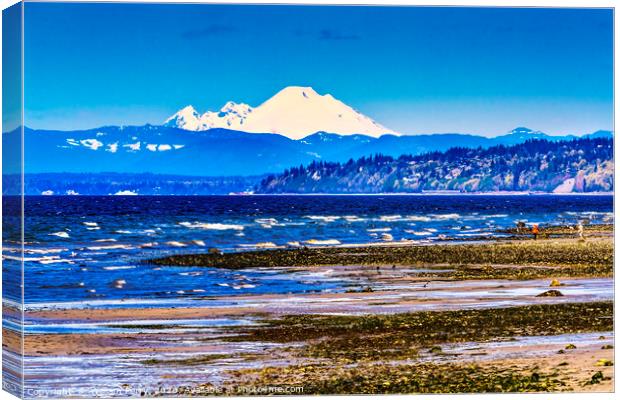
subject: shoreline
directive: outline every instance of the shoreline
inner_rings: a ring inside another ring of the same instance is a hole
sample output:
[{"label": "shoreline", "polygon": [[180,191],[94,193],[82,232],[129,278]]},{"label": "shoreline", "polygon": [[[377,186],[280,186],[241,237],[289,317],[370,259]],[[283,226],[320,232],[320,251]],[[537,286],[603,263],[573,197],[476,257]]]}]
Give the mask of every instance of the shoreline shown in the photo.
[{"label": "shoreline", "polygon": [[[586,226],[586,241],[579,240],[568,226],[548,229],[549,238],[532,239],[529,235],[502,240],[404,245],[299,248],[216,254],[188,254],[143,261],[142,265],[225,268],[230,269],[267,269],[281,275],[302,272],[307,280],[320,275],[339,283],[336,290],[254,294],[241,289],[232,294],[212,295],[194,296],[173,306],[119,304],[99,308],[85,301],[76,308],[25,309],[25,316],[29,329],[22,339],[28,362],[24,373],[28,380],[39,379],[52,390],[57,383],[46,379],[70,367],[79,370],[74,381],[61,383],[80,391],[82,376],[89,376],[94,361],[104,389],[121,383],[128,390],[148,390],[159,396],[162,385],[177,388],[176,394],[213,394],[212,389],[270,386],[278,387],[301,386],[306,394],[452,393],[500,391],[611,391],[614,383],[613,316],[613,225]],[[18,332],[5,326],[5,350],[8,356],[22,349]],[[3,312],[8,316],[19,316],[20,312],[4,302]],[[128,374],[116,375],[113,370],[121,358]]]},{"label": "shoreline", "polygon": [[[406,289],[391,289],[392,281],[388,281],[384,288],[380,283],[366,283],[352,287],[348,291],[326,293],[272,294],[240,294],[232,296],[195,299],[191,305],[138,307],[129,304],[125,306],[89,308],[85,307],[36,309],[26,311],[26,320],[35,321],[43,326],[53,321],[69,321],[74,324],[101,324],[117,322],[130,325],[138,321],[203,320],[231,320],[261,318],[266,316],[328,314],[352,315],[375,314],[389,314],[409,312],[452,310],[466,308],[492,309],[510,306],[526,306],[534,304],[553,304],[610,300],[600,293],[612,285],[608,278],[585,279],[581,278],[570,279],[555,275],[562,285],[559,289],[564,295],[557,297],[537,297],[549,288],[550,279],[520,280],[439,280],[431,278],[395,279],[396,284],[410,286]],[[16,315],[16,311],[4,306],[5,315]],[[454,291],[460,293],[459,298],[452,295]],[[431,284],[424,288],[429,279]],[[373,291],[365,291],[371,286]]]}]

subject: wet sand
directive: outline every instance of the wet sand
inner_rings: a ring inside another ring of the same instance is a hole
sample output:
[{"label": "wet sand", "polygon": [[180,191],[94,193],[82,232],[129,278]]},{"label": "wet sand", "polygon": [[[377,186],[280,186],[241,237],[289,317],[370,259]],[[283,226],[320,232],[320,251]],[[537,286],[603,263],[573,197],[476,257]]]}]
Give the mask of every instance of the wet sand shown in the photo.
[{"label": "wet sand", "polygon": [[[543,373],[557,373],[561,381],[567,385],[561,390],[581,392],[614,392],[615,369],[613,365],[597,365],[600,359],[614,361],[614,348],[602,349],[603,345],[613,345],[613,336],[594,344],[582,344],[578,340],[577,348],[561,354],[556,353],[564,347],[551,345],[544,346],[534,345],[525,349],[521,347],[517,349],[522,353],[516,357],[512,353],[511,349],[506,349],[505,358],[495,361],[486,362],[487,365],[496,366],[503,368],[530,369],[534,366]],[[599,372],[603,373],[603,378],[599,383],[591,384],[592,377]]]},{"label": "wet sand", "polygon": [[[466,308],[500,307],[504,306],[564,302],[579,302],[612,298],[613,281],[607,278],[559,279],[564,286],[558,287],[564,296],[543,298],[536,296],[550,289],[550,280],[543,279],[522,281],[512,280],[501,280],[437,281],[425,279],[393,279],[378,277],[351,287],[352,292],[285,295],[266,295],[219,297],[213,300],[196,301],[193,308],[138,308],[66,309],[31,311],[27,313],[29,321],[44,323],[59,321],[84,322],[195,319],[227,317],[333,313],[344,314],[387,313]],[[368,285],[375,288],[372,292],[363,292]]]}]

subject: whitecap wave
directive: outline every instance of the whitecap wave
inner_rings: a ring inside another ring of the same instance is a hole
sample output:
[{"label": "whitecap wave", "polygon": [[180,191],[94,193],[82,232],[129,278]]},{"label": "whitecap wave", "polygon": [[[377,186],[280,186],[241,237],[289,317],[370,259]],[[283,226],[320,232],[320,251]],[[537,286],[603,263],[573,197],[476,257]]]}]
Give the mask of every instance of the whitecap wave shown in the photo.
[{"label": "whitecap wave", "polygon": [[418,236],[428,236],[433,234],[432,232],[426,231],[421,231],[405,230],[406,233],[412,234]]},{"label": "whitecap wave", "polygon": [[119,244],[115,245],[92,246],[87,246],[86,248],[93,251],[106,250],[128,249],[132,249],[133,247],[129,245]]},{"label": "whitecap wave", "polygon": [[375,228],[367,229],[368,232],[390,232],[392,229],[388,227],[384,227],[386,228]]},{"label": "whitecap wave", "polygon": [[15,261],[32,262],[37,262],[43,264],[64,263],[68,263],[73,264],[75,261],[67,259],[62,259],[58,256],[53,256],[31,257],[23,257],[13,256],[2,254],[2,259]]},{"label": "whitecap wave", "polygon": [[184,276],[200,276],[204,274],[204,272],[200,271],[191,271],[189,272],[183,272],[179,273],[179,275]]},{"label": "whitecap wave", "polygon": [[257,285],[247,284],[241,284],[243,285],[238,285],[232,286],[234,290],[244,289],[255,288],[256,286]]},{"label": "whitecap wave", "polygon": [[238,247],[245,248],[255,248],[259,249],[272,248],[276,248],[278,247],[275,243],[271,242],[258,242],[260,243],[252,244],[239,244]]},{"label": "whitecap wave", "polygon": [[179,222],[178,225],[188,228],[193,229],[217,230],[244,230],[244,225],[230,224],[216,223],[186,222]]},{"label": "whitecap wave", "polygon": [[175,241],[169,241],[165,243],[169,245],[169,246],[178,247],[186,247],[187,245],[181,242]]},{"label": "whitecap wave", "polygon": [[68,238],[70,237],[68,233],[63,231],[59,231],[61,232],[56,232],[48,234],[48,235],[52,236],[56,236],[62,238]]},{"label": "whitecap wave", "polygon": [[340,240],[332,239],[321,240],[315,239],[311,239],[304,242],[304,243],[312,245],[337,245],[341,244]]},{"label": "whitecap wave", "polygon": [[318,221],[327,222],[333,222],[341,218],[340,216],[336,216],[326,215],[327,216],[319,215],[307,215],[309,216],[305,216],[305,218]]},{"label": "whitecap wave", "polygon": [[255,219],[255,222],[259,224],[263,224],[272,225],[278,224],[278,220],[274,218],[258,218],[260,219]]},{"label": "whitecap wave", "polygon": [[404,218],[408,221],[417,222],[429,222],[433,219],[427,216],[411,215]]},{"label": "whitecap wave", "polygon": [[386,215],[384,216],[380,216],[379,219],[380,221],[389,222],[393,222],[400,221],[404,218],[400,215]]},{"label": "whitecap wave", "polygon": [[[28,248],[24,248],[24,253],[27,254],[53,254],[60,253],[64,251],[68,251],[68,249],[64,248],[46,248],[40,249]],[[12,252],[19,253],[21,252],[21,248],[13,248],[3,247],[2,251],[5,252]]]},{"label": "whitecap wave", "polygon": [[442,220],[458,219],[461,218],[461,215],[456,213],[449,213],[447,214],[434,214],[433,216],[435,219]]},{"label": "whitecap wave", "polygon": [[392,235],[388,233],[382,233],[381,236],[381,240],[386,241],[393,241],[394,239]]},{"label": "whitecap wave", "polygon": [[122,270],[133,269],[136,267],[134,266],[106,266],[108,267],[103,267],[104,270]]},{"label": "whitecap wave", "polygon": [[52,264],[63,263],[74,264],[74,260],[65,259],[55,256],[47,256],[49,257],[44,257],[40,260],[38,262],[45,265],[48,264]]}]

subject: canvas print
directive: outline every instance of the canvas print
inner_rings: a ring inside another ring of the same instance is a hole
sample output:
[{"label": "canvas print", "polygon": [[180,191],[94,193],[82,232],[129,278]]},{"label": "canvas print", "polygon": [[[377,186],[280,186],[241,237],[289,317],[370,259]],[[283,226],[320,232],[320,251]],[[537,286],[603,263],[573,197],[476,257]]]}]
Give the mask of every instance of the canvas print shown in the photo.
[{"label": "canvas print", "polygon": [[613,8],[530,8],[221,4],[71,3],[37,1],[17,4],[3,11],[3,388],[23,398],[78,398],[207,396],[535,392],[612,392],[614,383],[613,276],[613,140]]}]

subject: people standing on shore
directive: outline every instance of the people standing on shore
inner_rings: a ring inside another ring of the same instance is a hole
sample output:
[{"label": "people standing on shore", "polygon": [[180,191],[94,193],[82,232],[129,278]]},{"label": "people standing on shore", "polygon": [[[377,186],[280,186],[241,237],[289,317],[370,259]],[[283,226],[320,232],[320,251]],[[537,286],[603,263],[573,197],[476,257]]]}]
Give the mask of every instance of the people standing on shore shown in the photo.
[{"label": "people standing on shore", "polygon": [[535,240],[537,240],[538,236],[540,232],[538,224],[534,224],[531,230],[531,231],[533,235]]},{"label": "people standing on shore", "polygon": [[584,231],[584,227],[581,221],[580,220],[577,226],[577,232],[580,240],[585,240]]}]

